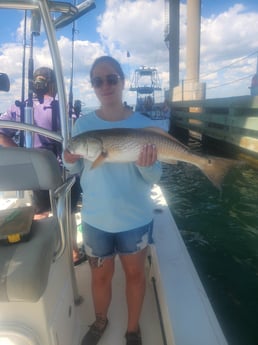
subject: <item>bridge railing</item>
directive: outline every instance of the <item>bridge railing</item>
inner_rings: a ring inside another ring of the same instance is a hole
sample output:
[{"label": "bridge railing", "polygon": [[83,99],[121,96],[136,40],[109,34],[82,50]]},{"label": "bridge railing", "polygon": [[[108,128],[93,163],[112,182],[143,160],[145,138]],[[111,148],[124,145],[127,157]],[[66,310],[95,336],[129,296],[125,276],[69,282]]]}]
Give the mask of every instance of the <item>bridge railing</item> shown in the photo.
[{"label": "bridge railing", "polygon": [[240,97],[236,97],[188,101],[172,102],[172,114],[171,121],[174,126],[188,130],[194,131],[202,135],[226,142],[248,150],[253,153],[258,154],[258,96],[254,97],[250,96],[242,96]]}]

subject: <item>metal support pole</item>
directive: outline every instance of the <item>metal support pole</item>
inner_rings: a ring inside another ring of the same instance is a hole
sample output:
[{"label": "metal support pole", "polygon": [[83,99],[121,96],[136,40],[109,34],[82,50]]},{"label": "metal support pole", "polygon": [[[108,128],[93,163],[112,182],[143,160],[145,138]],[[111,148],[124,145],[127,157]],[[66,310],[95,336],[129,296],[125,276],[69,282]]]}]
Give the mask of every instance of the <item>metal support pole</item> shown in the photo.
[{"label": "metal support pole", "polygon": [[186,67],[186,78],[187,82],[198,82],[199,80],[200,51],[200,37],[201,15],[201,8],[200,6],[201,0],[188,0],[187,3],[187,44]]},{"label": "metal support pole", "polygon": [[[57,84],[59,105],[60,109],[61,131],[63,138],[62,144],[63,148],[67,147],[69,135],[68,126],[68,122],[67,103],[63,77],[61,59],[59,51],[55,34],[55,29],[50,13],[48,6],[48,2],[43,0],[39,0],[39,5],[45,29],[47,34],[48,40],[53,62],[53,65],[56,77]],[[72,248],[71,241],[70,228],[72,224],[71,216],[71,212],[69,212],[66,227],[68,229],[67,234],[69,255],[71,259],[70,262],[70,269],[71,273],[74,298],[75,303],[78,304],[81,302],[81,298],[79,294],[74,268],[72,260]],[[71,211],[69,206],[66,212]]]},{"label": "metal support pole", "polygon": [[169,83],[171,95],[170,100],[172,96],[173,88],[179,85],[179,30],[180,8],[180,0],[169,0],[169,70],[170,76]]}]

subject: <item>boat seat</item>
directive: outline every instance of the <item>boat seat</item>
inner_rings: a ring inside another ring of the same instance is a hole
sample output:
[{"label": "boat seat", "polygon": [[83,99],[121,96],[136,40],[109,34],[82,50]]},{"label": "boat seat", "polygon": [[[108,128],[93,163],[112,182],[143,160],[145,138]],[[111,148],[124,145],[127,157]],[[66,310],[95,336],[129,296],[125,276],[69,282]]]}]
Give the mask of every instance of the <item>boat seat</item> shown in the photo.
[{"label": "boat seat", "polygon": [[47,285],[50,268],[60,244],[60,224],[57,217],[56,206],[58,203],[58,198],[53,197],[54,191],[62,185],[62,179],[58,163],[53,153],[47,150],[37,149],[15,148],[4,148],[0,147],[0,191],[49,190],[51,199],[52,209],[53,216],[39,220],[33,220],[30,239],[26,242],[21,242],[14,244],[0,245],[0,301],[10,302],[15,301],[25,301],[36,302],[42,295]]},{"label": "boat seat", "polygon": [[1,254],[0,259],[0,301],[4,301],[8,302],[15,301],[26,301],[35,302],[42,296],[47,284],[49,271],[55,250],[58,244],[58,224],[52,216],[51,217],[37,221],[33,221],[31,230],[32,234],[30,240],[26,242],[21,242],[16,244],[6,245],[0,245],[0,250]]}]

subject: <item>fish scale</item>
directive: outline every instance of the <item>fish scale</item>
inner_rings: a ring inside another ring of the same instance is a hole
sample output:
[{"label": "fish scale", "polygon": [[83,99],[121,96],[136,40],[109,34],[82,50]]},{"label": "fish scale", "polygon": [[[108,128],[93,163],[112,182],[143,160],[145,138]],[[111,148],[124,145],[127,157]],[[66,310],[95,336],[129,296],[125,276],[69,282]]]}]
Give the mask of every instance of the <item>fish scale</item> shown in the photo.
[{"label": "fish scale", "polygon": [[180,161],[194,165],[199,168],[216,187],[220,188],[224,177],[227,173],[229,169],[238,163],[237,161],[220,157],[199,155],[192,152],[184,145],[178,141],[171,135],[158,128],[143,128],[139,129],[127,128],[112,128],[114,129],[97,130],[85,132],[73,137],[68,146],[68,150],[72,153],[80,155],[85,159],[92,161],[92,168],[95,168],[106,162],[112,163],[113,162],[119,163],[133,162],[137,161],[142,148],[145,144],[154,144],[157,150],[157,160],[170,164]]}]

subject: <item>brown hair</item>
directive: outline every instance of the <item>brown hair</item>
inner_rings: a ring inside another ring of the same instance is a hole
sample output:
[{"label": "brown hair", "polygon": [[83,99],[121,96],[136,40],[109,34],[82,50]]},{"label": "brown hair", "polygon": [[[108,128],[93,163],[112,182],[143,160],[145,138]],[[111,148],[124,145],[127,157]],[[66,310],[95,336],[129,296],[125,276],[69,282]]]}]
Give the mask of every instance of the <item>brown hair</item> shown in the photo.
[{"label": "brown hair", "polygon": [[94,61],[94,62],[90,70],[90,76],[91,80],[93,76],[93,71],[95,67],[102,63],[107,63],[111,65],[116,71],[117,73],[123,81],[125,78],[125,76],[120,64],[117,60],[110,56],[102,56],[98,58]]}]

